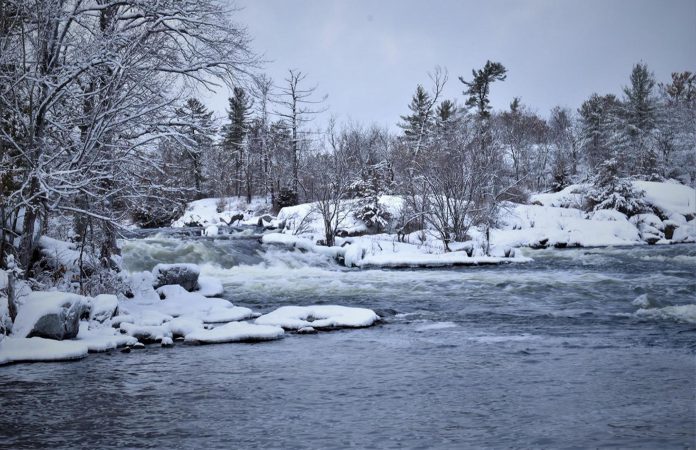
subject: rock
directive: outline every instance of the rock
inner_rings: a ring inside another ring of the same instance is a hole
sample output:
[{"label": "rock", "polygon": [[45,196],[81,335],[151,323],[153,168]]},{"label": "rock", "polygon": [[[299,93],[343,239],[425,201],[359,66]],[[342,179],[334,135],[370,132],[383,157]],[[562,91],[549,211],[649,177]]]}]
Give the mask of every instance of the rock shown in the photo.
[{"label": "rock", "polygon": [[155,289],[167,285],[179,285],[188,291],[194,291],[198,286],[198,281],[200,270],[198,266],[194,264],[157,264],[153,270],[153,286]]},{"label": "rock", "polygon": [[31,292],[25,299],[19,310],[13,326],[13,335],[20,337],[39,337],[58,340],[71,339],[76,337],[79,331],[79,320],[84,308],[84,297],[74,294],[59,292]]},{"label": "rock", "polygon": [[161,341],[161,347],[173,347],[173,342],[172,338],[168,337],[164,337]]},{"label": "rock", "polygon": [[661,238],[658,236],[652,234],[648,234],[643,236],[642,237],[642,238],[647,244],[652,245],[656,244]]},{"label": "rock", "polygon": [[669,239],[670,240],[672,239],[674,235],[674,231],[678,228],[677,224],[671,221],[666,221],[665,224],[664,233],[665,239]]},{"label": "rock", "polygon": [[134,349],[144,349],[145,347],[144,343],[138,342],[131,347]]},{"label": "rock", "polygon": [[118,298],[114,295],[104,294],[100,294],[88,301],[89,307],[89,320],[91,320],[103,323],[108,320],[117,315],[118,311]]},{"label": "rock", "polygon": [[266,226],[271,223],[273,219],[272,216],[266,214],[260,217],[259,217],[257,225],[260,227],[262,227]]}]

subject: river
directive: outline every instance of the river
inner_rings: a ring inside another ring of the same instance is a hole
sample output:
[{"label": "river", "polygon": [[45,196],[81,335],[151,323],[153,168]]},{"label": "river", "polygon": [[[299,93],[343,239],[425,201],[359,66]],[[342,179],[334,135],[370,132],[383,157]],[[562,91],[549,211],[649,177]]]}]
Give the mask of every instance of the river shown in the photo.
[{"label": "river", "polygon": [[[252,229],[213,239],[166,233],[124,241],[124,264],[131,270],[147,270],[158,262],[193,262],[201,265],[203,274],[219,277],[225,285],[224,298],[263,313],[282,305],[335,304],[372,308],[385,319],[378,327],[304,335],[288,334],[284,339],[268,343],[195,346],[179,344],[167,350],[152,345],[141,351],[95,354],[77,362],[16,365],[0,368],[0,445],[11,449],[43,446],[93,449],[108,446],[139,448],[425,448],[512,447],[575,448],[580,447],[677,448],[696,447],[696,324],[676,320],[669,307],[696,304],[696,245],[650,247],[525,251],[535,262],[517,265],[421,270],[347,270],[326,259],[277,247],[262,247]],[[655,314],[639,316],[633,301],[645,293]]]}]

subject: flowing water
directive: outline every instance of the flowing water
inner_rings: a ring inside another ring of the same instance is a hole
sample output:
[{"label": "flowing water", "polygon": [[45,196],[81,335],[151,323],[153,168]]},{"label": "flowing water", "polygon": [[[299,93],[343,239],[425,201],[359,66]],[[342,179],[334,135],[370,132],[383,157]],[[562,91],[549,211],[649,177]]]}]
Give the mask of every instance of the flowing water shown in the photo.
[{"label": "flowing water", "polygon": [[[260,245],[252,229],[213,239],[166,233],[124,241],[124,264],[131,270],[147,270],[158,262],[193,262],[201,265],[203,274],[221,278],[227,300],[264,312],[286,304],[339,304],[372,308],[384,318],[383,324],[372,328],[303,335],[290,334],[280,341],[258,344],[156,347],[134,352],[97,354],[73,363],[18,365],[0,368],[0,446],[15,448],[39,446],[85,448],[109,446],[175,448],[370,448],[567,447],[696,448],[696,323],[696,286],[696,245],[652,247],[529,251],[535,262],[521,265],[428,270],[348,270],[318,256]],[[652,314],[638,315],[632,301],[645,293]]]}]

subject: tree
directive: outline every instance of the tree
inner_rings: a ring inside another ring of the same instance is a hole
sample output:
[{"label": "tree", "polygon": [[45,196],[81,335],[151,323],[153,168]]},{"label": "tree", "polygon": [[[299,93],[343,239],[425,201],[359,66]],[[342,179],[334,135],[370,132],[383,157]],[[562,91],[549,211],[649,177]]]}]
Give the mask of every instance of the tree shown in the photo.
[{"label": "tree", "polygon": [[[2,251],[7,253],[18,247],[20,265],[27,277],[33,276],[30,268],[38,237],[48,231],[49,215],[68,215],[81,216],[95,223],[102,231],[94,239],[102,242],[103,261],[108,263],[110,248],[115,245],[114,229],[126,213],[125,207],[135,198],[149,191],[154,180],[143,177],[143,167],[157,165],[157,146],[162,140],[181,137],[173,105],[194,85],[209,89],[221,83],[231,84],[244,76],[257,60],[249,50],[246,32],[228,21],[228,13],[214,0],[180,0],[173,9],[170,1],[143,2],[139,0],[59,2],[50,0],[7,1],[2,5],[2,38],[0,58],[0,130],[4,147],[13,150],[4,166],[13,167],[14,188],[4,197],[3,229],[12,227],[11,245],[7,245],[9,233],[3,233]],[[3,34],[9,25],[23,31]],[[11,13],[10,23],[6,22],[5,12]]]},{"label": "tree", "polygon": [[616,121],[616,116],[619,106],[619,101],[613,94],[602,96],[593,93],[590,98],[583,103],[578,111],[581,118],[580,148],[588,167],[592,171],[596,171],[601,163],[613,156],[617,158],[620,170],[624,167],[622,155],[615,154],[617,149],[613,146],[614,132]]},{"label": "tree", "polygon": [[628,154],[631,166],[640,174],[649,175],[656,172],[658,162],[653,133],[657,126],[657,100],[653,93],[656,82],[652,73],[648,70],[647,65],[638,63],[633,68],[630,78],[631,84],[623,89],[624,95],[624,100],[621,106],[619,117],[621,121],[620,127],[621,139],[620,143],[625,147],[624,152]]},{"label": "tree", "polygon": [[174,136],[176,143],[182,147],[181,157],[190,163],[190,172],[196,199],[202,198],[204,177],[203,172],[203,160],[210,151],[213,143],[213,137],[216,131],[212,119],[212,111],[208,111],[200,101],[194,98],[188,98],[181,107],[176,109],[176,126],[179,131],[178,135]]},{"label": "tree", "polygon": [[429,137],[434,125],[434,121],[435,107],[443,90],[448,78],[447,72],[442,70],[440,67],[436,67],[433,73],[429,73],[429,77],[433,83],[432,94],[428,93],[421,84],[418,85],[410,103],[408,107],[412,114],[401,116],[402,121],[398,126],[403,129],[404,136],[404,140],[412,151],[413,154],[417,156],[422,148],[427,146]]},{"label": "tree", "polygon": [[646,210],[646,205],[643,200],[644,194],[642,191],[635,189],[630,179],[620,177],[618,160],[611,158],[600,165],[597,175],[595,176],[592,190],[588,194],[589,205],[591,209],[595,211],[603,209],[613,209],[630,216],[640,213]]},{"label": "tree", "polygon": [[[234,87],[233,92],[233,96],[229,98],[229,104],[228,115],[229,123],[226,128],[223,144],[225,151],[233,155],[235,193],[236,197],[241,195],[242,170],[245,165],[249,169],[247,159],[249,158],[248,151],[245,151],[246,144],[246,138],[249,131],[249,121],[253,105],[253,101],[248,95],[244,89],[240,87]],[[244,177],[247,181],[247,195],[248,201],[251,201],[251,174],[245,174]]]},{"label": "tree", "polygon": [[299,188],[300,150],[303,131],[302,127],[316,115],[326,111],[321,105],[326,99],[326,95],[318,100],[314,98],[317,86],[309,87],[303,87],[306,79],[306,73],[290,69],[284,85],[278,88],[279,96],[277,103],[281,107],[277,114],[289,123],[291,134],[292,168],[292,178],[290,187],[297,195]]},{"label": "tree", "polygon": [[463,93],[467,97],[466,106],[475,109],[479,117],[483,119],[490,117],[491,110],[489,97],[491,84],[496,81],[504,81],[506,78],[507,70],[500,62],[492,62],[488,60],[482,69],[472,71],[473,80],[467,82],[463,77],[459,77],[460,81],[468,87]]}]

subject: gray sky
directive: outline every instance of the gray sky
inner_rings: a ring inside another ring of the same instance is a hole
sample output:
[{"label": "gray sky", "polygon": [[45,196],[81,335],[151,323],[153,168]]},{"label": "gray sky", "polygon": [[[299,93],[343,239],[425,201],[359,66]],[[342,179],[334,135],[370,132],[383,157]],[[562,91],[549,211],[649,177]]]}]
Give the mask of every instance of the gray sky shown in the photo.
[{"label": "gray sky", "polygon": [[[633,63],[646,62],[659,81],[667,80],[671,71],[696,70],[696,0],[520,0],[468,1],[446,0],[417,1],[379,0],[237,0],[236,4],[244,9],[234,15],[236,21],[247,26],[255,50],[269,60],[265,71],[279,84],[290,67],[308,73],[308,82],[319,84],[318,92],[328,94],[329,112],[342,121],[351,120],[364,124],[375,122],[393,128],[400,115],[407,113],[407,106],[418,82],[428,86],[428,74],[437,64],[449,70],[450,79],[445,95],[463,105],[462,85],[458,79],[459,74],[470,79],[472,68],[479,68],[489,59],[502,62],[508,68],[508,79],[492,87],[492,101],[495,108],[505,108],[514,96],[520,96],[523,102],[544,116],[557,104],[576,108],[593,92],[618,94],[627,82]],[[228,94],[226,90],[205,100],[217,113],[224,114]]]}]

